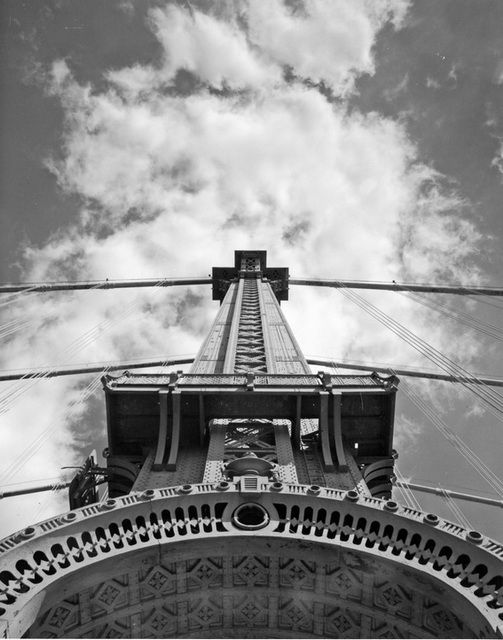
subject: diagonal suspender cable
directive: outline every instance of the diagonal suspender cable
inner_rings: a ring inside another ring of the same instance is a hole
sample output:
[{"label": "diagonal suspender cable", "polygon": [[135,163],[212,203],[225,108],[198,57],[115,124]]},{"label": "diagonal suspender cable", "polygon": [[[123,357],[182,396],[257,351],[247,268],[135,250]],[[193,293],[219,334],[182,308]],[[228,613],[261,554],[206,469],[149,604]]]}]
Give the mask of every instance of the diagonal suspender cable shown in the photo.
[{"label": "diagonal suspender cable", "polygon": [[[12,462],[0,478],[0,482],[2,482],[26,463],[38,451],[53,429],[52,424],[34,439],[34,440],[17,459]],[[116,322],[124,320],[134,309],[136,303],[134,300],[127,308],[127,313],[123,313],[120,317],[112,321],[107,320],[99,324],[79,338],[75,340],[72,344],[76,343],[78,351],[90,341],[95,340],[95,333],[97,328],[106,325],[106,329]],[[101,375],[107,371],[109,367],[104,367],[100,375],[90,382],[81,394],[80,398],[70,404],[66,411],[70,411],[74,406],[83,402],[96,391],[101,381]],[[38,378],[34,379],[32,384],[47,376],[47,371]],[[24,388],[16,395],[20,395],[28,389]],[[159,289],[163,286],[160,282]],[[32,387],[31,383],[28,387]]]},{"label": "diagonal suspender cable", "polygon": [[[503,495],[503,482],[458,435],[454,433],[440,417],[410,386],[402,377],[400,387],[408,398],[429,420],[433,425],[443,436],[488,484],[499,496]],[[397,375],[397,371],[391,367],[386,370],[390,375]],[[326,362],[326,366],[331,366],[330,362]]]},{"label": "diagonal suspender cable", "polygon": [[30,298],[35,292],[37,286],[33,285],[22,290],[11,294],[11,295],[1,299],[0,302],[0,308],[4,307],[17,302],[26,298]]},{"label": "diagonal suspender cable", "polygon": [[[0,396],[0,414],[5,412],[13,403],[19,395],[21,395],[30,389],[37,380],[44,379],[49,375],[49,371],[43,371],[38,374],[30,376],[24,376],[19,379],[23,380],[29,378],[33,379],[33,383],[28,385],[20,385],[16,383],[4,389]],[[83,340],[89,332],[89,331],[73,341],[63,350],[62,354],[72,355],[88,344],[87,338],[79,348],[79,340]],[[100,282],[93,287],[94,289],[102,287]],[[95,328],[90,331],[93,331],[100,327],[100,322]],[[16,294],[20,296],[23,292]],[[30,325],[33,321],[29,321]]]},{"label": "diagonal suspender cable", "polygon": [[[73,356],[94,341],[98,336],[116,324],[123,321],[135,312],[140,313],[136,309],[136,302],[134,299],[126,308],[121,315],[114,318],[104,320],[90,329],[70,343],[60,354],[66,357]],[[47,378],[51,372],[46,370],[39,375],[29,376],[31,381],[29,384],[24,384],[14,383],[0,393],[0,414],[5,413],[14,403],[18,398],[29,390],[37,381]],[[160,281],[157,291],[161,291],[162,284]]]},{"label": "diagonal suspender cable", "polygon": [[[472,374],[443,354],[386,314],[377,307],[354,292],[341,288],[340,291],[342,295],[354,303],[375,319],[388,328],[399,337],[446,372],[460,378],[459,383],[480,399],[485,402],[489,409],[490,413],[503,423],[503,395],[485,385]],[[462,379],[467,377],[477,379],[480,385],[476,387]]]},{"label": "diagonal suspender cable", "polygon": [[479,302],[488,306],[491,306],[495,308],[502,309],[503,309],[503,305],[500,301],[496,299],[492,300],[487,300],[486,301],[485,296],[473,295],[468,294],[466,297],[473,301]]},{"label": "diagonal suspender cable", "polygon": [[445,489],[441,488],[442,496],[447,505],[451,511],[454,515],[456,519],[465,529],[471,530],[474,528],[470,522],[466,517],[461,509],[456,503],[451,496],[447,493]]},{"label": "diagonal suspender cable", "polygon": [[[40,318],[40,317],[30,319],[28,318],[14,319],[9,321],[3,325],[0,326],[0,339],[6,338],[16,332],[20,330],[26,329],[36,324]],[[18,298],[15,300],[11,300],[11,302],[18,302],[27,297],[32,297],[37,292],[33,292],[31,288],[30,289],[13,294],[13,296],[22,296],[23,298]],[[101,282],[90,288],[95,290],[102,288],[103,284]],[[4,305],[5,301],[0,301],[0,307]]]},{"label": "diagonal suspender cable", "polygon": [[401,387],[404,393],[415,406],[431,421],[433,425],[444,437],[472,467],[491,487],[498,495],[503,495],[503,481],[490,470],[487,466],[460,437],[452,431],[438,414],[416,393],[411,388],[406,381],[402,380]]},{"label": "diagonal suspender cable", "polygon": [[404,498],[408,507],[409,505],[412,509],[416,509],[422,512],[422,507],[412,491],[408,486],[408,484],[405,480],[403,475],[400,470],[396,460],[395,461],[393,470],[400,483],[399,487],[398,487]]},{"label": "diagonal suspender cable", "polygon": [[6,338],[10,335],[18,331],[26,328],[34,324],[36,320],[24,319],[16,319],[9,321],[0,326],[0,339]]},{"label": "diagonal suspender cable", "polygon": [[[52,432],[54,426],[51,424],[40,433],[33,440],[11,463],[3,472],[0,478],[0,484],[6,482],[11,476],[25,465],[39,450]],[[91,380],[76,399],[72,401],[66,409],[65,414],[71,413],[76,408],[84,403],[90,396],[94,394],[99,387],[101,382],[101,374]],[[107,372],[108,368],[104,367],[103,373]]]},{"label": "diagonal suspender cable", "polygon": [[432,300],[426,299],[426,296],[414,293],[401,292],[402,295],[420,304],[440,313],[445,316],[455,320],[484,334],[500,342],[503,342],[503,330],[492,324],[484,322],[472,315],[458,310],[453,309],[444,303],[437,300]]}]

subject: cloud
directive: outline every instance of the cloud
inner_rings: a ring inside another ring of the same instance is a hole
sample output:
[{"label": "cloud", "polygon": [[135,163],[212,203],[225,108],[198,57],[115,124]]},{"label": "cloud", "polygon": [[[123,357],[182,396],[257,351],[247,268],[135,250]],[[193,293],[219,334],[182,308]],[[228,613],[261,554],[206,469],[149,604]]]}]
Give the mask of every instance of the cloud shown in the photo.
[{"label": "cloud", "polygon": [[427,76],[426,82],[426,86],[429,90],[431,88],[436,89],[440,89],[442,84],[435,79],[430,76]]},{"label": "cloud", "polygon": [[[82,199],[81,215],[41,246],[24,248],[24,278],[34,280],[205,276],[211,267],[233,263],[233,249],[265,248],[271,264],[290,266],[292,275],[352,279],[475,280],[471,258],[479,237],[475,228],[453,210],[460,202],[436,172],[421,163],[403,125],[373,113],[348,112],[345,99],[359,74],[373,72],[372,47],[378,30],[390,20],[399,25],[406,5],[400,2],[307,2],[295,9],[281,2],[224,5],[219,15],[173,7],[152,10],[149,19],[162,51],[158,63],[105,71],[106,84],[100,88],[78,82],[71,73],[71,61],[56,61],[47,76],[47,90],[60,101],[66,117],[60,154],[47,162],[61,190]],[[216,311],[208,291],[190,290],[97,291],[51,298],[25,297],[9,308],[5,318],[40,317],[40,324],[28,340],[14,335],[3,356],[14,367],[195,352]],[[421,358],[334,291],[300,288],[292,290],[286,313],[306,353],[420,363]],[[68,401],[79,397],[84,382],[38,382],[6,416],[6,432],[12,435],[8,455],[15,456],[40,432],[50,428],[52,434],[29,470],[30,478],[77,461],[87,446],[76,446],[75,430],[81,427],[86,404],[68,415]],[[449,332],[403,296],[368,295],[369,299],[452,355],[474,341],[465,333],[454,345]],[[312,84],[323,81],[333,92],[330,100]],[[190,74],[182,93],[179,89],[180,73]],[[14,437],[19,424],[25,425],[23,442]],[[93,327],[89,340],[78,339]],[[50,500],[44,514],[56,506]],[[467,359],[475,348],[465,350]]]},{"label": "cloud", "polygon": [[374,72],[372,49],[377,31],[391,17],[397,26],[402,20],[408,3],[392,2],[371,2],[359,1],[350,3],[340,0],[325,2],[318,0],[308,0],[301,5],[289,6],[281,2],[263,3],[250,3],[247,15],[251,41],[280,65],[285,65],[291,68],[294,75],[316,83],[323,82],[338,95],[345,95],[353,89],[354,81],[357,75]]},{"label": "cloud", "polygon": [[503,174],[503,140],[499,140],[499,148],[491,162],[491,166],[496,168],[499,172]]},{"label": "cloud", "polygon": [[423,425],[404,414],[398,414],[395,419],[394,444],[395,449],[399,452],[403,450],[410,452],[417,449],[418,442],[423,432]]}]

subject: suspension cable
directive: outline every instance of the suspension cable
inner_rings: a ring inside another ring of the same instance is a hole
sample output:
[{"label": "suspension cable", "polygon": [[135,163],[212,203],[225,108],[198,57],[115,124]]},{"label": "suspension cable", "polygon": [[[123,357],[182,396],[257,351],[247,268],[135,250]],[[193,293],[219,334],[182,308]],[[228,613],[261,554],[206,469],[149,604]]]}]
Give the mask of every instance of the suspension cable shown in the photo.
[{"label": "suspension cable", "polygon": [[[136,300],[132,300],[120,314],[113,318],[109,318],[102,321],[81,335],[64,348],[61,354],[70,357],[74,355],[96,340],[97,337],[116,324],[124,320],[134,313],[142,313],[136,309]],[[50,371],[44,370],[38,374],[26,376],[27,378],[31,379],[31,383],[25,384],[14,383],[0,394],[0,414],[4,413],[9,410],[16,400],[30,389],[40,380],[45,379],[50,375]],[[19,379],[25,381],[25,376]],[[160,291],[161,283],[157,291]]]},{"label": "suspension cable", "polygon": [[385,373],[390,374],[393,370],[396,375],[418,378],[431,379],[452,382],[458,382],[463,381],[471,384],[503,387],[503,379],[484,377],[480,374],[474,374],[475,377],[464,377],[448,375],[436,373],[432,370],[427,370],[407,369],[400,365],[380,364],[363,364],[357,361],[350,362],[311,356],[306,358],[307,363],[317,365],[330,367],[336,369],[338,368],[356,370]]},{"label": "suspension cable", "polygon": [[491,287],[472,287],[465,285],[458,285],[442,286],[430,284],[412,284],[391,282],[349,281],[330,279],[295,279],[289,278],[289,285],[296,285],[315,286],[339,288],[354,289],[382,290],[395,291],[412,291],[430,293],[446,293],[458,295],[497,296],[503,296],[503,289]]},{"label": "suspension cable", "polygon": [[40,293],[44,292],[93,289],[139,288],[160,286],[163,287],[206,284],[212,284],[212,277],[208,278],[182,278],[168,279],[164,278],[119,280],[84,281],[66,282],[35,283],[13,284],[0,284],[0,293],[16,293],[28,291]]},{"label": "suspension cable", "polygon": [[71,365],[64,365],[60,368],[50,365],[41,368],[25,370],[0,370],[0,381],[7,381],[36,378],[44,373],[46,378],[51,378],[63,376],[88,374],[102,372],[105,366],[111,371],[130,369],[136,369],[156,367],[166,367],[176,365],[189,364],[194,361],[194,356],[189,357],[179,356],[167,356],[162,359],[159,358],[146,360],[140,359],[134,360],[94,363]]},{"label": "suspension cable", "polygon": [[503,422],[503,395],[485,385],[479,380],[480,387],[475,387],[466,382],[466,378],[474,378],[475,376],[456,363],[405,327],[390,317],[377,307],[354,292],[344,289],[340,289],[342,295],[353,302],[371,316],[385,326],[419,352],[449,374],[460,378],[459,382],[472,393],[487,404],[491,413],[499,420]]},{"label": "suspension cable", "polygon": [[[51,423],[36,436],[12,462],[5,468],[0,476],[0,483],[4,484],[20,469],[25,466],[30,459],[38,452],[49,436],[54,429],[54,425]],[[78,397],[71,401],[65,410],[65,415],[71,413],[85,402],[88,398],[94,394],[99,387],[101,382],[101,375],[92,379],[81,391]],[[109,370],[105,367],[103,373]]]},{"label": "suspension cable", "polygon": [[412,509],[416,509],[422,512],[422,507],[412,491],[408,486],[408,484],[405,480],[396,460],[395,460],[394,464],[393,471],[400,483],[399,488],[407,503]]},{"label": "suspension cable", "polygon": [[429,420],[433,425],[443,436],[473,468],[491,487],[498,495],[503,495],[503,481],[490,470],[487,466],[460,437],[452,431],[438,414],[429,407],[419,395],[415,393],[405,381],[402,381],[401,387],[405,394],[409,399]]},{"label": "suspension cable", "polygon": [[437,300],[429,300],[423,295],[415,293],[401,292],[402,295],[447,317],[455,320],[467,326],[500,342],[503,342],[503,330],[492,324],[484,322],[468,313],[453,309],[444,303]]},{"label": "suspension cable", "polygon": [[445,490],[446,489],[441,488],[442,496],[447,505],[451,511],[454,515],[456,520],[466,529],[470,530],[474,529],[470,522],[466,517],[461,509],[452,498]]},{"label": "suspension cable", "polygon": [[[503,482],[458,435],[453,432],[443,420],[408,384],[405,380],[402,380],[400,386],[404,393],[408,398],[429,420],[433,425],[442,435],[489,485],[497,495],[503,495]],[[399,488],[403,484],[408,484],[400,476],[398,471],[397,477],[400,481]],[[386,371],[392,375],[397,375],[397,371],[390,367]],[[330,367],[331,365],[329,361],[322,364]],[[395,461],[395,469],[398,468]]]}]

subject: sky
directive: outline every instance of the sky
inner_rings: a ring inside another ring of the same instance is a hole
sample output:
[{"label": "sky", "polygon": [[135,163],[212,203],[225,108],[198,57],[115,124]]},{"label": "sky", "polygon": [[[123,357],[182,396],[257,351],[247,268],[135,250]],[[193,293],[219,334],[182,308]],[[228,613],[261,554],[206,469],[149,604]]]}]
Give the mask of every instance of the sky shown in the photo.
[{"label": "sky", "polygon": [[[208,276],[212,266],[232,265],[234,249],[266,249],[270,266],[289,266],[292,277],[305,277],[498,286],[502,282],[503,80],[503,6],[499,0],[300,0],[185,2],[77,0],[3,1],[1,48],[0,266],[2,282]],[[195,354],[217,311],[208,287],[21,294],[0,300],[1,370]],[[98,378],[87,376],[1,384],[0,491],[67,476],[60,468],[80,464],[89,451],[105,447],[104,399]],[[409,381],[408,386],[467,445],[465,457],[410,400],[410,391],[400,390],[395,418],[399,470],[409,481],[496,497],[498,492],[476,470],[482,463],[497,476],[501,471],[501,411],[491,410],[469,390],[451,384]],[[433,364],[335,290],[293,287],[283,308],[306,355],[435,369]],[[466,370],[501,377],[502,301],[433,296],[434,309],[400,293],[362,293],[364,297]],[[67,509],[63,491],[1,500],[0,536]],[[471,526],[492,537],[502,539],[502,509],[458,502]],[[422,508],[454,521],[455,517],[443,498],[417,493]],[[475,318],[470,327],[440,313],[438,304]]]}]

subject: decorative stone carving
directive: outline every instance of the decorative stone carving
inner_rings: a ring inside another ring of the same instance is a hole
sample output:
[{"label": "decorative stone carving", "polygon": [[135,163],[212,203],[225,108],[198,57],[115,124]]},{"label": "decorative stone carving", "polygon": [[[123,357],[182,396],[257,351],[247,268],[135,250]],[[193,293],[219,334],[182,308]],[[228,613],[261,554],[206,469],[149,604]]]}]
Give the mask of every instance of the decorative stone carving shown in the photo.
[{"label": "decorative stone carving", "polygon": [[267,586],[269,577],[269,558],[265,557],[251,556],[234,557],[233,564],[233,581],[236,586],[244,585],[249,586]]},{"label": "decorative stone carving", "polygon": [[[23,542],[4,546],[0,576],[0,600],[3,611],[46,590],[45,608],[29,631],[32,636],[48,637],[121,635],[180,636],[194,633],[217,637],[221,630],[259,627],[271,634],[286,631],[324,636],[360,633],[365,636],[452,637],[494,636],[475,603],[495,602],[491,610],[498,616],[496,596],[501,586],[491,554],[501,553],[497,543],[467,544],[462,533],[452,536],[441,521],[435,529],[423,523],[421,513],[416,519],[385,511],[365,497],[355,505],[337,492],[323,487],[314,499],[302,485],[282,485],[280,493],[265,487],[257,498],[271,516],[270,524],[259,533],[235,532],[230,518],[243,499],[231,482],[226,492],[218,492],[210,485],[193,486],[189,496],[181,496],[176,489],[153,491],[148,502],[118,499],[114,510],[94,514]],[[82,566],[86,580],[74,595],[68,595],[68,576]],[[58,600],[58,579],[66,580],[65,598]],[[319,625],[325,618],[330,619],[330,629]],[[470,598],[464,598],[463,590],[469,590]],[[106,577],[100,567],[109,567]]]},{"label": "decorative stone carving", "polygon": [[169,566],[154,565],[151,569],[140,583],[140,592],[142,600],[151,597],[159,597],[174,593],[176,592],[176,570],[175,566],[172,562]]}]

